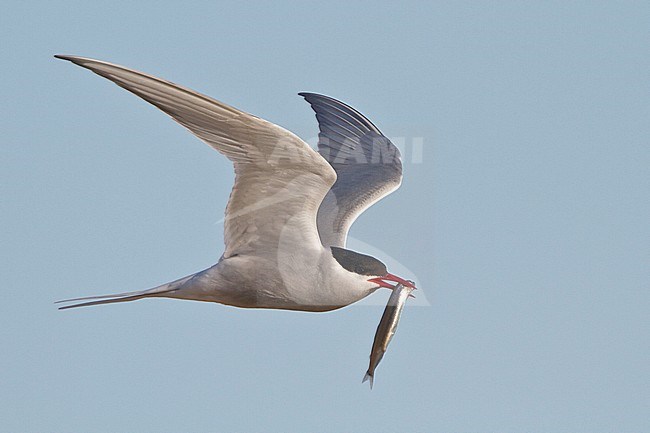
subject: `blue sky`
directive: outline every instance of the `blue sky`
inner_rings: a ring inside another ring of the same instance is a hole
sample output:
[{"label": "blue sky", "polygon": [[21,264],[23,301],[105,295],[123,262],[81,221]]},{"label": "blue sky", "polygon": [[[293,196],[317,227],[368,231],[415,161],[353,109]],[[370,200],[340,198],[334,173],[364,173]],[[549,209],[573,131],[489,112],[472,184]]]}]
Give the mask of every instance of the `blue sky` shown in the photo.
[{"label": "blue sky", "polygon": [[[634,432],[650,430],[650,321],[649,80],[650,8],[646,2],[440,2],[385,4],[380,2],[258,3],[228,2],[7,2],[0,17],[2,50],[0,178],[1,302],[0,417],[7,432],[194,432],[217,431],[258,432],[412,431],[481,432]],[[374,390],[360,384],[386,294],[374,294],[368,303],[325,314],[245,310],[198,302],[155,300],[61,312],[51,302],[69,297],[148,288],[212,265],[222,253],[222,216],[233,178],[230,163],[152,107],[92,73],[53,58],[56,53],[87,56],[122,64],[190,87],[283,126],[313,143],[318,129],[312,111],[296,92],[314,91],[340,98],[364,113],[405,151],[403,187],[363,215],[352,228],[353,246],[375,255],[420,284],[423,302],[407,306],[396,337],[377,372]]]}]

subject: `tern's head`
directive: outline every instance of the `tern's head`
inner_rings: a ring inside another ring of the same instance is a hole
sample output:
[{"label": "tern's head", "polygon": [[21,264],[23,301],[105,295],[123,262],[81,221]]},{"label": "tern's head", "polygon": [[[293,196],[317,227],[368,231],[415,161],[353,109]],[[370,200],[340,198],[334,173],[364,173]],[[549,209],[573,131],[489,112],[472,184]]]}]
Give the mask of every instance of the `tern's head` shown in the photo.
[{"label": "tern's head", "polygon": [[345,269],[351,272],[367,277],[367,281],[377,284],[378,286],[393,289],[394,285],[387,282],[401,283],[405,286],[415,288],[414,284],[410,281],[404,279],[388,272],[386,265],[379,260],[373,257],[342,248],[332,246],[331,249],[333,256],[340,265]]}]

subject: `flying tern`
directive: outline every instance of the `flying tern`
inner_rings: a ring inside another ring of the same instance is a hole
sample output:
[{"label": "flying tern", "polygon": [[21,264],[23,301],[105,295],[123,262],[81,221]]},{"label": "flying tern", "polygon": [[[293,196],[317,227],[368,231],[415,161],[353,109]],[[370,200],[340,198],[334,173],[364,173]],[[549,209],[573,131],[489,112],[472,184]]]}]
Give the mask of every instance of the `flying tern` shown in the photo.
[{"label": "flying tern", "polygon": [[147,290],[71,299],[59,302],[83,302],[59,307],[63,309],[160,297],[213,302],[244,308],[265,308],[320,312],[337,309],[358,301],[381,287],[393,289],[397,283],[414,288],[413,283],[388,272],[386,266],[376,258],[346,249],[346,239],[350,226],[364,210],[399,187],[403,178],[400,151],[363,115],[351,107],[333,98],[313,93],[300,93],[315,111],[319,126],[318,152],[288,130],[189,89],[159,78],[117,65],[84,57],[56,55],[100,75],[157,107],[196,136],[232,161],[235,173],[235,181],[226,209],[224,223],[225,250],[217,263],[205,270]]}]

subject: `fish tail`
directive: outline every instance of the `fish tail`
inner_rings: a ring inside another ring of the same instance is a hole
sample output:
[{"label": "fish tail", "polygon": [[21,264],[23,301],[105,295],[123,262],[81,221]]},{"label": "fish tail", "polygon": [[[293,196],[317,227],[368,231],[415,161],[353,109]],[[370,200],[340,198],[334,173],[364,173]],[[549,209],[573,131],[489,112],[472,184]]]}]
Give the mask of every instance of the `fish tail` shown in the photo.
[{"label": "fish tail", "polygon": [[362,383],[366,383],[364,382],[369,381],[370,387],[372,390],[373,386],[374,377],[373,374],[369,371],[367,371],[362,381]]}]

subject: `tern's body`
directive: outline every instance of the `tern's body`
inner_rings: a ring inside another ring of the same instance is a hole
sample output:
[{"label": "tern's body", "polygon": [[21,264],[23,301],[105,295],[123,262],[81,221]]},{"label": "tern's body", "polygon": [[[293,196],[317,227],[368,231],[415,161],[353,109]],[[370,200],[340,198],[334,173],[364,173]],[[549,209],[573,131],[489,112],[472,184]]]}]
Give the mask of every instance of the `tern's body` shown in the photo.
[{"label": "tern's body", "polygon": [[[208,301],[246,308],[268,308],[310,311],[325,311],[343,307],[359,300],[376,290],[378,285],[342,268],[329,251],[321,247],[308,251],[302,250],[285,256],[280,264],[264,257],[252,256],[237,256],[223,259],[215,265],[180,281],[172,291],[167,292],[171,287],[163,286],[164,292],[158,296],[183,299]],[[314,272],[296,272],[295,269],[310,269]]]},{"label": "tern's body", "polygon": [[61,308],[128,301],[149,297],[164,297],[214,302],[245,308],[271,308],[310,311],[325,311],[342,307],[358,301],[380,287],[393,287],[383,280],[409,283],[387,272],[386,267],[376,259],[344,249],[349,226],[362,211],[400,186],[401,180],[401,163],[398,151],[369,120],[347,105],[328,97],[308,93],[302,94],[316,112],[320,129],[319,152],[314,151],[304,141],[285,129],[188,89],[146,74],[108,63],[80,57],[57,56],[89,69],[153,104],[233,162],[236,178],[227,208],[224,226],[225,250],[217,264],[205,270],[149,290],[77,299],[90,301]]}]

